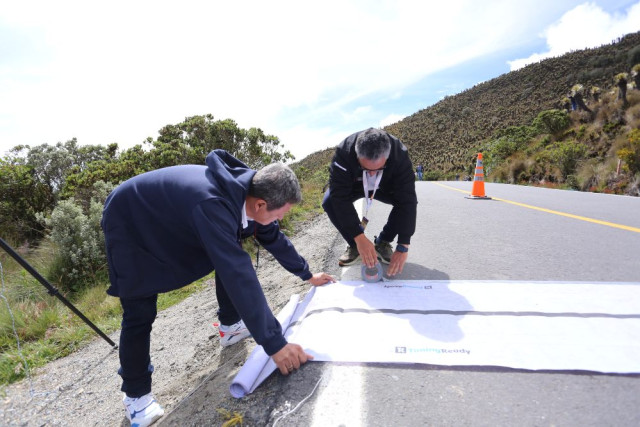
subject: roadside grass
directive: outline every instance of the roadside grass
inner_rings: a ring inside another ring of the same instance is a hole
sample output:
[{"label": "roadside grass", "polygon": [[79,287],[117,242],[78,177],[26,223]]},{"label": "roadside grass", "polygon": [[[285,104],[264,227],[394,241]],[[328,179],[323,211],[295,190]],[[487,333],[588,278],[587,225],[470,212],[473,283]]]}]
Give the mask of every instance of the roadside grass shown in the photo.
[{"label": "roadside grass", "polygon": [[285,233],[292,232],[295,225],[311,219],[323,213],[322,202],[325,186],[329,180],[329,173],[327,155],[319,152],[308,156],[305,164],[298,164],[291,166],[297,176],[301,186],[302,196],[302,202],[294,206],[289,213],[280,224]]},{"label": "roadside grass", "polygon": [[301,224],[323,213],[322,204],[322,186],[312,183],[301,183],[303,198],[301,203],[293,206],[289,212],[280,223],[280,226],[287,235],[290,235],[295,232],[295,228],[297,224]]},{"label": "roadside grass", "polygon": [[[24,364],[23,357],[30,372],[54,360],[76,351],[96,338],[96,333],[57,298],[48,294],[47,290],[5,254],[1,254],[0,261],[2,268],[2,297],[0,312],[0,384],[5,386],[26,377],[27,369]],[[119,300],[106,294],[108,283],[98,283],[77,295],[64,295],[71,303],[100,329],[107,334],[119,329],[122,311]],[[178,303],[206,286],[205,282],[213,277],[213,273],[193,283],[175,291],[159,295],[158,309],[163,310]],[[46,242],[40,247],[28,254],[23,255],[32,266],[42,274],[46,271],[50,249]],[[18,346],[18,338],[20,344],[21,356]]]}]

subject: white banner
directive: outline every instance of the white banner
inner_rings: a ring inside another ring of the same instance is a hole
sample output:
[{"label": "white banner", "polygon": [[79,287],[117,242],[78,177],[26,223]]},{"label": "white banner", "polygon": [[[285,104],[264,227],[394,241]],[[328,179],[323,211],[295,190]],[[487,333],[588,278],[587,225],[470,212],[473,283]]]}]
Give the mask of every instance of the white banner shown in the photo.
[{"label": "white banner", "polygon": [[302,346],[318,361],[416,363],[440,365],[495,366],[533,370],[582,370],[609,373],[640,373],[640,283],[533,282],[495,281],[390,281],[374,283],[355,281],[334,283],[317,288],[305,300],[305,307],[295,314],[286,328],[286,339]]}]

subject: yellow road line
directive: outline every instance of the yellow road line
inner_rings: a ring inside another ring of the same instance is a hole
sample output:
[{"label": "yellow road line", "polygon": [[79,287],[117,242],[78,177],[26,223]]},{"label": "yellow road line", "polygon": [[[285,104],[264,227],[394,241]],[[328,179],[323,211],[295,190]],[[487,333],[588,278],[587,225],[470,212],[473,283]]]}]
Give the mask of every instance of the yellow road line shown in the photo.
[{"label": "yellow road line", "polygon": [[[503,202],[531,209],[553,214],[602,225],[625,230],[640,233],[640,228],[623,225],[614,223],[581,216],[548,209],[512,201],[491,196],[492,199]],[[438,183],[436,185],[466,194],[470,193],[464,190]]]}]

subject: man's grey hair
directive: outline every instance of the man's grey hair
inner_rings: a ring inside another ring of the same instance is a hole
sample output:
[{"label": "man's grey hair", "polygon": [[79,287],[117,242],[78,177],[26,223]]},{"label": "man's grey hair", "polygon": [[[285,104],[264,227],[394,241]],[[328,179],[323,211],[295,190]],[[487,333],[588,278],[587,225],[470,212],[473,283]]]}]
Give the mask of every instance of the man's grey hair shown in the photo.
[{"label": "man's grey hair", "polygon": [[265,200],[269,211],[281,208],[287,203],[294,204],[300,203],[302,199],[300,186],[297,178],[295,174],[289,167],[282,163],[272,163],[257,171],[252,180],[249,190],[249,195]]},{"label": "man's grey hair", "polygon": [[391,148],[391,136],[386,132],[382,130],[373,128],[369,128],[357,136],[355,143],[355,149],[357,157],[375,161],[381,158],[388,158]]}]

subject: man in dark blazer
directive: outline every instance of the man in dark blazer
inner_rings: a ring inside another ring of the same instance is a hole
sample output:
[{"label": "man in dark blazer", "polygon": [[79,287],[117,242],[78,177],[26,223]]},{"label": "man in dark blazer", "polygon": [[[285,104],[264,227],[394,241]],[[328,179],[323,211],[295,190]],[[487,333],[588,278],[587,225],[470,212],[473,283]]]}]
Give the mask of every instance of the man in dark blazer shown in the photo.
[{"label": "man in dark blazer", "polygon": [[308,264],[279,229],[278,222],[301,197],[300,187],[294,173],[286,165],[275,163],[255,171],[223,150],[215,150],[206,157],[206,165],[185,165],[164,168],[139,175],[124,182],[113,191],[106,200],[101,224],[104,232],[111,285],[106,293],[120,298],[123,311],[119,350],[123,397],[127,416],[133,425],[148,425],[163,415],[164,411],[151,394],[150,332],[155,318],[158,294],[185,286],[215,270],[216,293],[219,305],[220,341],[222,345],[230,345],[250,335],[271,357],[285,376],[311,358],[299,345],[290,343],[284,338],[280,324],[270,310],[249,256],[240,245],[243,237],[253,236],[287,270],[314,285],[320,285],[334,280],[326,273],[310,273]]}]

